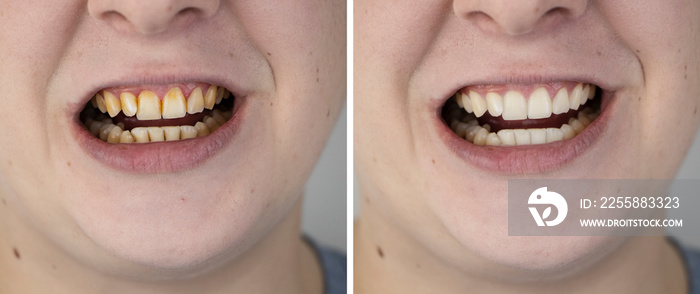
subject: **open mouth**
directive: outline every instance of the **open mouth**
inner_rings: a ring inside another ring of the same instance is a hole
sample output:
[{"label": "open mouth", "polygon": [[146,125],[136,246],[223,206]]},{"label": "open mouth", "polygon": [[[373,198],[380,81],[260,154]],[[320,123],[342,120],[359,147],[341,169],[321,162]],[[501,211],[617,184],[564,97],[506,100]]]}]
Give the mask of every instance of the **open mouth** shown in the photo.
[{"label": "open mouth", "polygon": [[80,114],[80,120],[87,130],[102,141],[113,144],[123,144],[186,140],[208,136],[232,118],[234,110],[235,99],[229,90],[221,86],[203,83],[189,83],[165,86],[116,87],[102,89],[95,94]]},{"label": "open mouth", "polygon": [[537,84],[517,87],[505,85],[483,85],[469,86],[459,90],[446,102],[442,109],[442,119],[457,136],[476,145],[503,146],[515,146],[545,144],[570,139],[584,131],[601,113],[602,92],[596,85],[574,82],[562,82],[558,83]]}]

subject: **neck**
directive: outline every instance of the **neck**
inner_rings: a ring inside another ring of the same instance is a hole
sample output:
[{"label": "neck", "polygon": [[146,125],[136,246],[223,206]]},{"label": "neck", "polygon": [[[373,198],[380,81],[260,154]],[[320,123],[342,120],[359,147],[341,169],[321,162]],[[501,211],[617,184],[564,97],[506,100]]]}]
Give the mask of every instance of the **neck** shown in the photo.
[{"label": "neck", "polygon": [[[401,228],[396,226],[399,222],[389,221],[371,207],[363,207],[362,215],[355,226],[355,293],[552,293],[687,293],[687,279],[680,256],[664,237],[632,237],[599,261],[586,269],[566,277],[550,280],[545,279],[535,282],[515,283],[506,279],[483,278],[483,276],[499,276],[485,271],[478,276],[471,272],[465,272],[442,260]],[[500,267],[497,265],[484,267],[484,271]]]},{"label": "neck", "polygon": [[147,275],[138,280],[103,273],[86,265],[70,256],[36,231],[22,219],[6,207],[0,207],[0,288],[0,293],[176,293],[322,293],[322,274],[318,263],[312,250],[300,237],[300,223],[301,207],[300,200],[294,209],[253,246],[227,264],[213,269],[207,269],[200,272],[174,273],[170,279],[150,279]]}]

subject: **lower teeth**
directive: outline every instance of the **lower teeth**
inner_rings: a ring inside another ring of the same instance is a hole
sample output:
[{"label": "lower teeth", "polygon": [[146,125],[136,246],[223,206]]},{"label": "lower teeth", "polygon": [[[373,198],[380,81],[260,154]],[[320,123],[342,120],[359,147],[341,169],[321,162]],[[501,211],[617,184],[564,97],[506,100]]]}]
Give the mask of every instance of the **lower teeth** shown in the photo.
[{"label": "lower teeth", "polygon": [[125,126],[121,123],[114,124],[111,118],[101,115],[95,120],[89,118],[85,120],[84,124],[91,133],[101,140],[108,143],[141,143],[184,140],[206,136],[215,131],[222,125],[232,117],[232,110],[222,111],[216,109],[212,111],[211,116],[208,115],[194,125],[138,127],[128,130],[124,130]]},{"label": "lower teeth", "polygon": [[450,122],[449,126],[458,136],[476,145],[503,146],[509,146],[532,145],[549,143],[569,139],[574,137],[580,133],[593,121],[600,115],[600,109],[594,111],[591,107],[587,107],[577,113],[577,117],[573,117],[569,119],[568,123],[562,125],[558,128],[505,129],[500,130],[497,132],[491,132],[491,127],[487,124],[479,125],[476,117],[472,115],[464,115],[466,112],[461,113],[454,111],[446,116],[446,120]]}]

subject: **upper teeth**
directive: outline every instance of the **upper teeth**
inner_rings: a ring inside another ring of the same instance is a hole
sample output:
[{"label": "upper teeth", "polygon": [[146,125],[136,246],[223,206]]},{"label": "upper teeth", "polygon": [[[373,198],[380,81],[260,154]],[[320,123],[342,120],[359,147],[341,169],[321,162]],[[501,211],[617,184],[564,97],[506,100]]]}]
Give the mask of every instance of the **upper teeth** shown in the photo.
[{"label": "upper teeth", "polygon": [[145,90],[141,92],[137,96],[129,92],[122,92],[117,95],[109,91],[105,90],[98,93],[92,98],[92,105],[99,109],[103,113],[108,113],[110,117],[114,117],[121,112],[126,116],[131,117],[135,115],[140,120],[150,120],[179,118],[184,117],[187,113],[192,114],[201,112],[205,109],[213,109],[214,105],[230,97],[230,92],[224,88],[211,85],[208,89],[205,94],[200,87],[195,88],[186,99],[180,87],[173,87],[166,93],[162,100],[152,91]]},{"label": "upper teeth", "polygon": [[502,96],[498,93],[494,92],[489,92],[483,95],[471,90],[466,94],[458,91],[455,98],[460,106],[470,113],[474,113],[476,117],[480,117],[488,111],[491,116],[496,117],[501,116],[505,120],[513,120],[536,119],[548,118],[553,114],[567,113],[570,109],[577,110],[582,105],[595,96],[595,86],[580,83],[573,88],[570,94],[565,87],[558,90],[554,97],[550,97],[549,92],[543,87],[535,89],[530,95],[527,101],[523,94],[517,91],[512,90],[508,91]]}]

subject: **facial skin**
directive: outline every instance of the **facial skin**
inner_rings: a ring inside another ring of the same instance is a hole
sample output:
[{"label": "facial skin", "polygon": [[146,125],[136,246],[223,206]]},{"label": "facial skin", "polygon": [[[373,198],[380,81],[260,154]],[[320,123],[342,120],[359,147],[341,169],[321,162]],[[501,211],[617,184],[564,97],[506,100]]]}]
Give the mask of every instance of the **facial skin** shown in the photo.
[{"label": "facial skin", "polygon": [[[362,214],[356,228],[356,288],[362,293],[399,293],[403,290],[449,293],[529,291],[538,292],[569,292],[579,288],[591,291],[612,285],[635,292],[671,291],[683,281],[677,258],[661,238],[542,237],[507,237],[507,178],[604,178],[673,178],[697,130],[700,89],[697,82],[700,63],[697,56],[700,4],[696,1],[667,2],[641,1],[414,1],[409,5],[395,1],[359,0],[355,2],[355,163],[362,201]],[[526,157],[559,152],[567,143],[534,146],[512,157],[504,157],[506,147],[475,146],[465,141],[445,140],[446,133],[458,139],[445,125],[439,113],[446,100],[458,90],[469,85],[503,84],[509,87],[572,81],[599,85],[611,98],[597,124],[593,124],[580,151],[546,166]],[[672,283],[663,274],[641,283],[631,283],[631,274],[649,274],[662,269],[678,274]],[[647,265],[645,272],[628,264],[628,257]],[[586,278],[597,278],[595,287],[581,282]],[[606,273],[616,273],[617,281],[601,278]]]},{"label": "facial skin", "polygon": [[[318,267],[299,237],[300,201],[304,185],[321,152],[343,104],[345,89],[345,1],[159,1],[89,1],[4,1],[0,6],[0,60],[0,88],[4,96],[0,119],[4,139],[0,145],[0,240],[0,293],[29,293],[32,287],[51,287],[54,293],[76,293],[69,287],[80,286],[81,291],[154,292],[192,292],[192,287],[210,293],[238,291],[252,293],[320,290]],[[88,153],[78,134],[86,134],[76,117],[92,94],[108,86],[164,85],[203,81],[236,90],[241,109],[233,116],[237,123],[229,128],[232,135],[202,161],[186,166],[168,166],[167,158],[151,169],[124,170],[105,164],[105,160]],[[302,276],[314,284],[300,284]],[[263,282],[279,278],[279,283]]]}]

